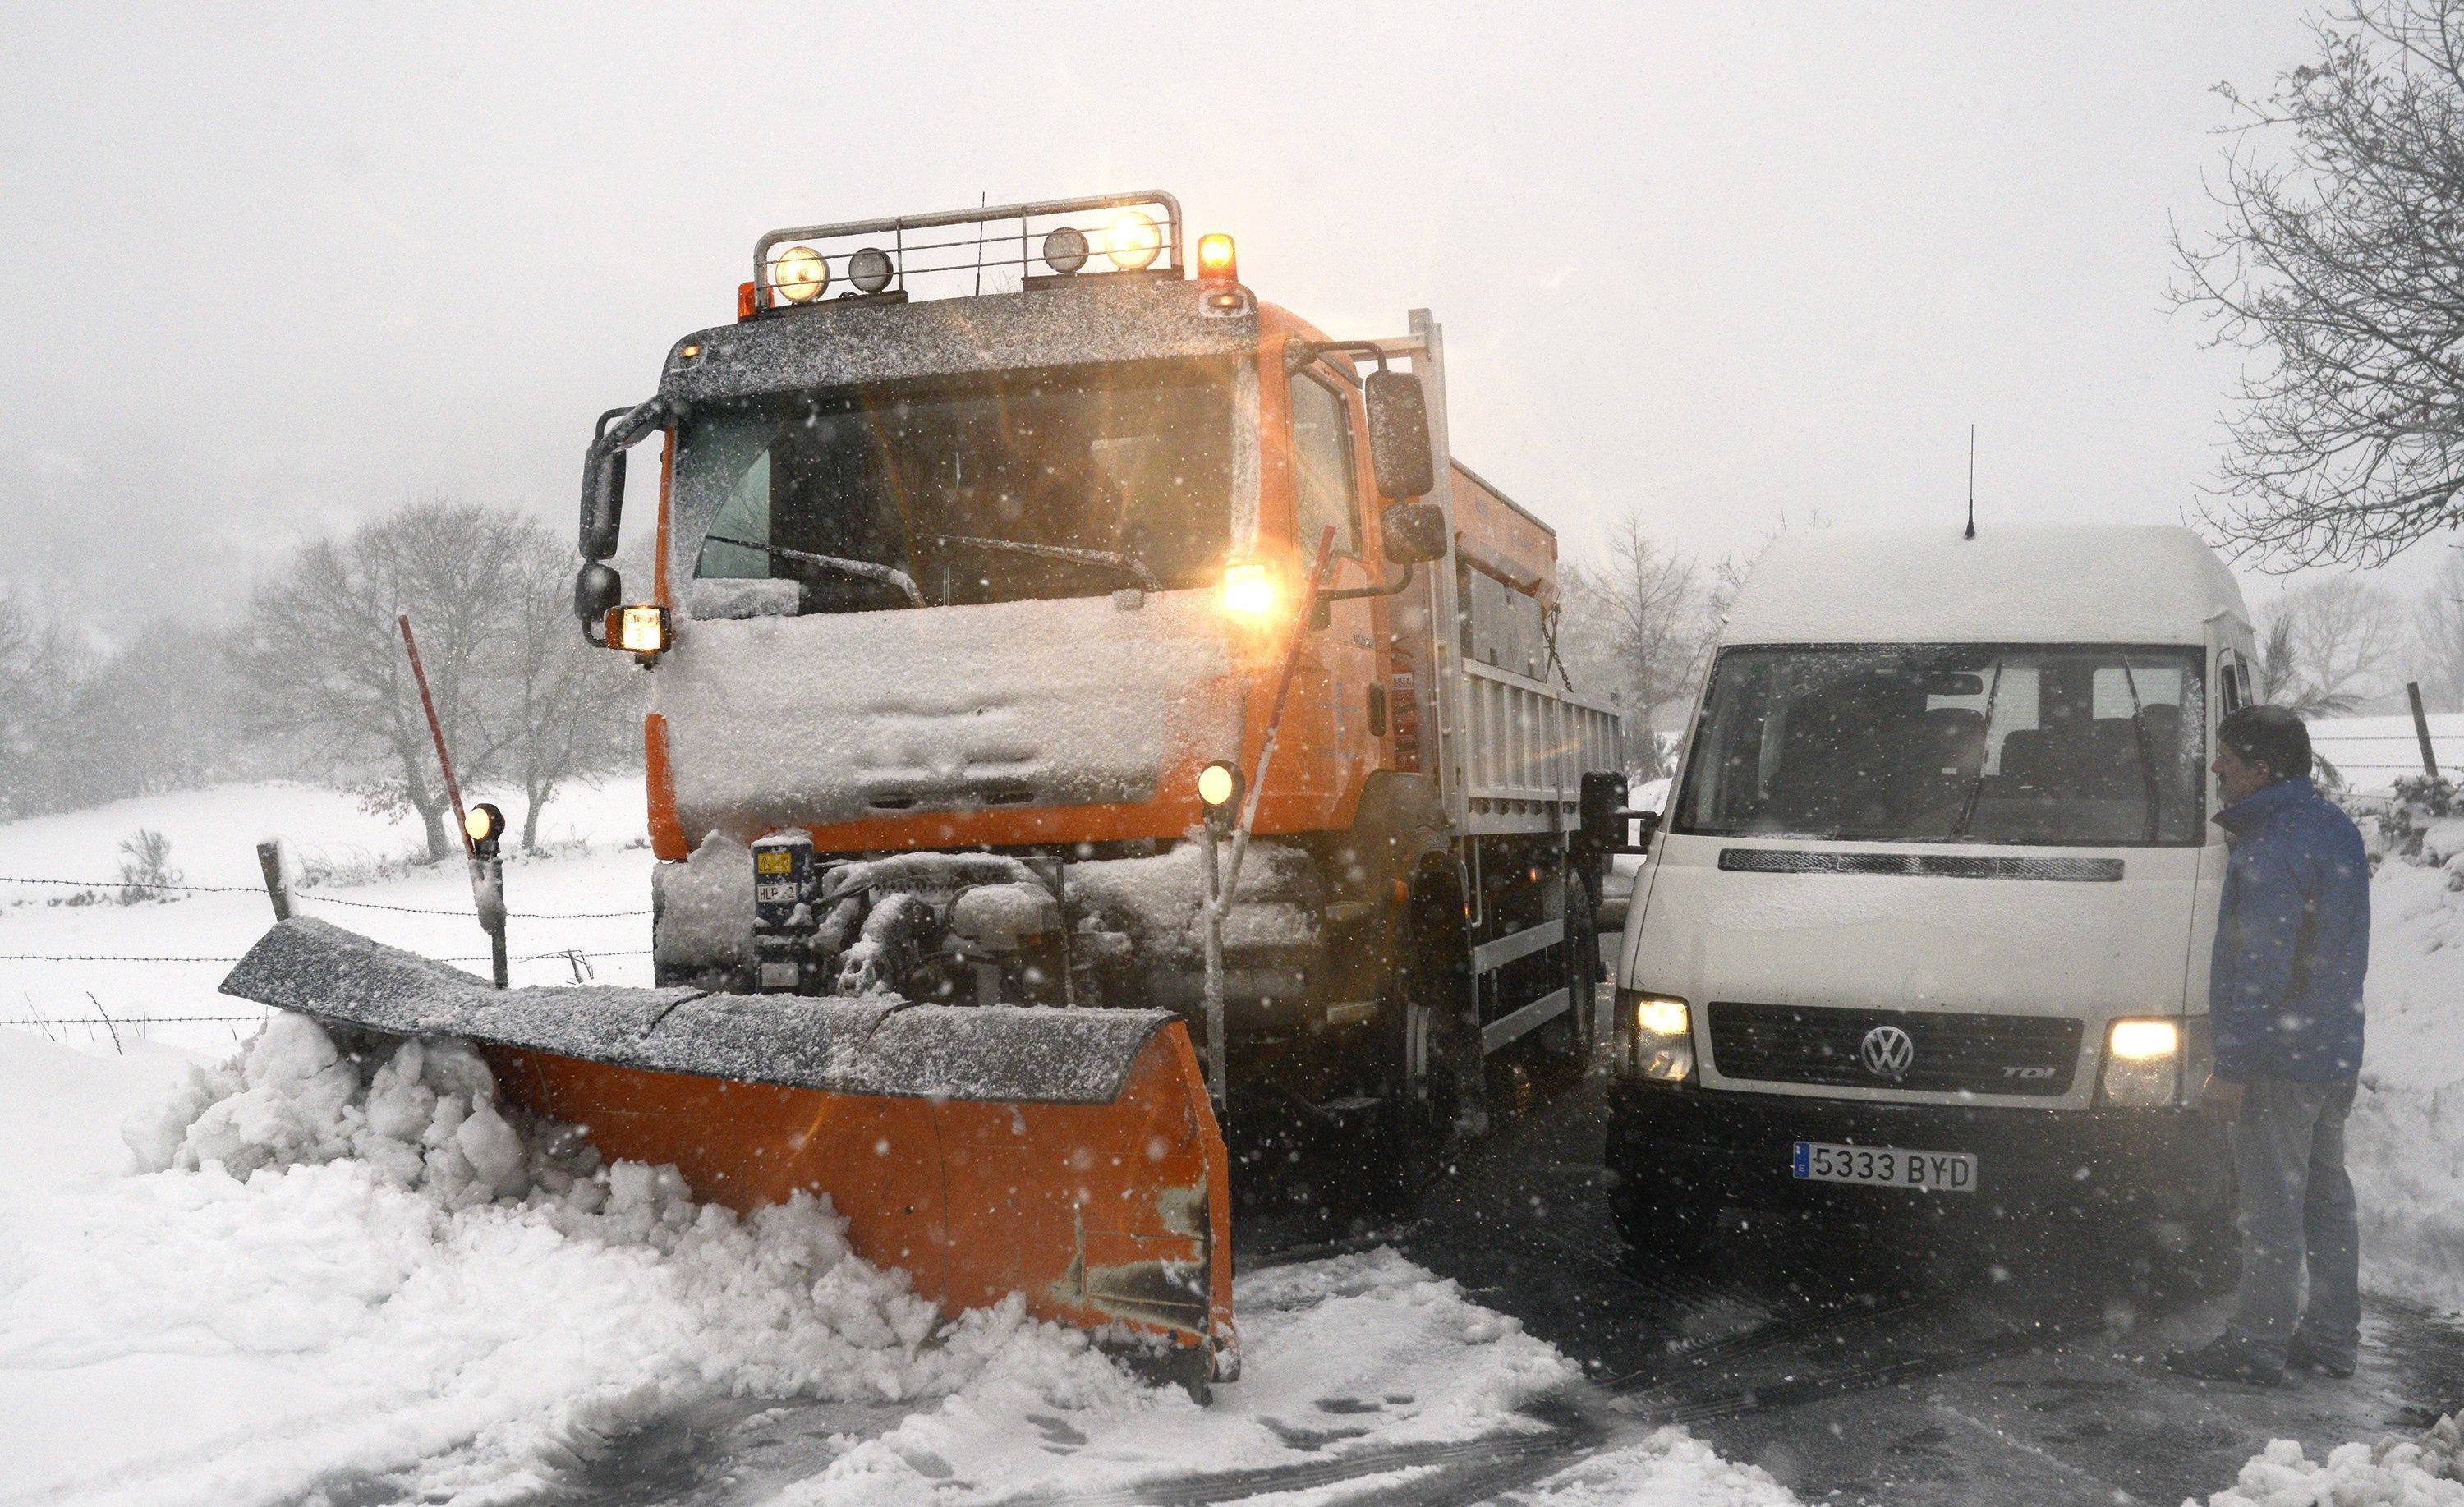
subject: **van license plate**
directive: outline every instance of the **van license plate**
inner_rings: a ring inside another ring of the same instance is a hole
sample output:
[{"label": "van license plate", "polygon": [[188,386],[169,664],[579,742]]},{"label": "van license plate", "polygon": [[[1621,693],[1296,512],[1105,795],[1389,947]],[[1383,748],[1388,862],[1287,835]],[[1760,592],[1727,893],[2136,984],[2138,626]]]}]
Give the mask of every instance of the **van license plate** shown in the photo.
[{"label": "van license plate", "polygon": [[1792,1169],[1795,1179],[1919,1190],[1974,1192],[1977,1181],[1977,1159],[1973,1154],[1801,1142],[1793,1143]]}]

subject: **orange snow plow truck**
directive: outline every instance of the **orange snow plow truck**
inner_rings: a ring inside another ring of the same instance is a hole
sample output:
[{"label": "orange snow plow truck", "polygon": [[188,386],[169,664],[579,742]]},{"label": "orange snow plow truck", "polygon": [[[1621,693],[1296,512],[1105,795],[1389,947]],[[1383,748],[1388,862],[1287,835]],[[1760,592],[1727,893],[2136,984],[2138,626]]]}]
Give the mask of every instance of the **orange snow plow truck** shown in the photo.
[{"label": "orange snow plow truck", "polygon": [[[656,987],[503,989],[306,919],[279,922],[224,988],[358,1034],[455,1036],[482,1048],[515,1103],[583,1125],[605,1156],[675,1164],[700,1196],[742,1208],[809,1190],[830,1198],[858,1251],[953,1309],[1022,1295],[1029,1312],[1146,1348],[1197,1387],[1236,1372],[1228,1235],[1234,1166],[1314,1178],[1313,1199],[1407,1197],[1454,1135],[1482,1123],[1490,1057],[1510,1047],[1580,1062],[1596,1033],[1595,909],[1622,799],[1614,715],[1575,695],[1553,653],[1556,541],[1551,529],[1448,458],[1441,332],[1422,313],[1395,338],[1331,340],[1241,283],[1229,236],[1203,236],[1186,264],[1178,204],[1158,191],[777,230],[760,238],[734,322],[679,339],[649,400],[602,417],[586,461],[576,605],[586,634],[649,674],[646,735]],[[628,598],[616,571],[627,447],[661,435],[653,579]]]}]

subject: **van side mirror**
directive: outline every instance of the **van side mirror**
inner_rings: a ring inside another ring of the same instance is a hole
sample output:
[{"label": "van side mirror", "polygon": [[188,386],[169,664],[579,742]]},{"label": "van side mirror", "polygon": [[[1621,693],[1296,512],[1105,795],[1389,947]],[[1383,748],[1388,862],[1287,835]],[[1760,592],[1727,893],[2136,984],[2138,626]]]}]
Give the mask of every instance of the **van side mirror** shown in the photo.
[{"label": "van side mirror", "polygon": [[593,559],[585,562],[581,568],[574,584],[573,602],[575,614],[583,625],[587,640],[591,625],[605,622],[607,613],[621,603],[623,588],[620,572],[600,560]]},{"label": "van side mirror", "polygon": [[1443,510],[1436,504],[1425,502],[1397,502],[1387,507],[1380,517],[1385,557],[1390,564],[1411,566],[1443,559],[1448,550],[1447,524]]},{"label": "van side mirror", "polygon": [[1418,375],[1383,369],[1369,373],[1363,384],[1373,467],[1378,493],[1390,499],[1418,498],[1434,491],[1434,462],[1425,394]]}]

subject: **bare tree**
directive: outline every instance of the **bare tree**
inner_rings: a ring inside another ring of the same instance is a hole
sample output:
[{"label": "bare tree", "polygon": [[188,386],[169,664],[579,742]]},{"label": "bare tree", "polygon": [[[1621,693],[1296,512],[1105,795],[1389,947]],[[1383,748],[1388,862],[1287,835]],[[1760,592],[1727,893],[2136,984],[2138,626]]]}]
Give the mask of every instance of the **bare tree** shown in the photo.
[{"label": "bare tree", "polygon": [[1657,765],[1661,758],[1651,719],[1652,709],[1689,693],[1702,675],[1710,647],[1714,623],[1704,571],[1690,558],[1662,548],[1650,537],[1639,515],[1629,513],[1612,529],[1607,562],[1598,569],[1570,563],[1561,572],[1561,602],[1557,633],[1559,653],[1578,691],[1612,696],[1625,708],[1630,756]]},{"label": "bare tree", "polygon": [[2456,518],[2464,472],[2464,30],[2450,0],[2355,0],[2312,25],[2317,55],[2255,96],[2218,86],[2235,118],[2220,176],[2210,187],[2224,223],[2209,237],[2172,237],[2183,273],[2172,300],[2211,320],[2214,341],[2252,353],[2227,419],[2232,441],[2208,514],[2212,527],[2254,557],[2287,565],[2331,560],[2374,564]]},{"label": "bare tree", "polygon": [[2404,648],[2404,626],[2397,603],[2385,590],[2353,577],[2340,576],[2287,591],[2266,617],[2258,666],[2260,699],[2288,707],[2307,717],[2349,714],[2369,697],[2388,689],[2388,674]]},{"label": "bare tree", "polygon": [[395,621],[399,612],[411,616],[457,776],[474,784],[494,774],[509,734],[489,714],[489,656],[497,649],[519,587],[514,563],[535,525],[510,513],[438,501],[413,505],[360,529],[346,539],[305,546],[278,577],[258,588],[230,652],[239,712],[252,732],[296,740],[308,757],[351,775],[371,811],[412,810],[424,824],[430,858],[448,858],[456,846],[447,821],[448,802]]},{"label": "bare tree", "polygon": [[525,802],[521,840],[525,851],[537,852],[540,813],[561,787],[630,762],[635,746],[629,734],[642,708],[629,660],[585,643],[570,609],[570,585],[575,557],[570,544],[531,524],[514,559],[505,662],[498,669],[509,775],[522,786]]},{"label": "bare tree", "polygon": [[2426,698],[2441,710],[2464,710],[2464,553],[2450,550],[2418,601],[2414,617],[2414,663]]},{"label": "bare tree", "polygon": [[92,653],[73,638],[43,622],[31,606],[0,596],[0,816],[22,816],[77,805],[77,780],[90,740],[83,730],[78,689],[90,668]]}]

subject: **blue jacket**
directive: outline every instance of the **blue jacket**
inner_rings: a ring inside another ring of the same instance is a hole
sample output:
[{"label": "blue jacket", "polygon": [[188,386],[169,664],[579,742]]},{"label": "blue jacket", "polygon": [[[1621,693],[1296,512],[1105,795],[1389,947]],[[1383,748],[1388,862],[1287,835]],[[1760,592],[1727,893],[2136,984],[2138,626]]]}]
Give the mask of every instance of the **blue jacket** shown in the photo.
[{"label": "blue jacket", "polygon": [[2301,1081],[2329,1081],[2353,1078],[2361,1065],[2364,1037],[2363,994],[2370,926],[2369,868],[2361,835],[2351,819],[2319,793],[2308,778],[2292,778],[2265,788],[2226,808],[2214,819],[2232,841],[2210,976],[2214,1071],[2221,1080],[2245,1082],[2256,1075]]}]

